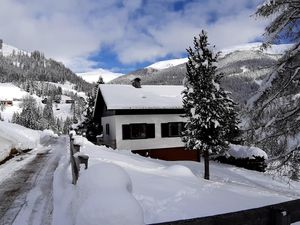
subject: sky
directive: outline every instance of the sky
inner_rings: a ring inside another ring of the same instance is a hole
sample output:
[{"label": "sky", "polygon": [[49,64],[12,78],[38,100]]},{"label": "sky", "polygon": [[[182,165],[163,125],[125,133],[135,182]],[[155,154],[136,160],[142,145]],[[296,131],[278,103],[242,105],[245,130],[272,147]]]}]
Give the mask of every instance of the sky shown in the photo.
[{"label": "sky", "polygon": [[62,62],[76,72],[85,72],[97,68],[102,68],[117,72],[125,73],[143,67],[160,60],[178,58],[186,56],[186,48],[192,45],[193,37],[198,35],[202,29],[207,30],[209,42],[219,49],[261,40],[267,20],[253,16],[258,5],[262,3],[262,0],[0,0],[0,37],[6,43],[27,51],[40,50],[47,56]]}]

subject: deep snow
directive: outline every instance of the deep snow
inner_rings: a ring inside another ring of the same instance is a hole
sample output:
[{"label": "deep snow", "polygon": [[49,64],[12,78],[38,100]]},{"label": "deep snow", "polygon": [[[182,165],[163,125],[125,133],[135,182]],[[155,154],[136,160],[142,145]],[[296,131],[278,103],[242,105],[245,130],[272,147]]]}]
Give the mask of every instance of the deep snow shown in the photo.
[{"label": "deep snow", "polygon": [[37,147],[38,147],[39,143],[40,143],[41,131],[35,131],[16,124],[9,123],[1,121],[0,122],[0,162],[6,158],[9,154],[12,148],[13,149],[22,150],[33,149]]},{"label": "deep snow", "polygon": [[68,153],[63,157],[55,174],[54,183],[54,208],[53,225],[63,224],[67,225],[76,224],[136,224],[153,223],[213,215],[268,205],[299,198],[300,194],[300,186],[298,182],[288,181],[265,174],[236,167],[212,162],[211,167],[211,181],[203,180],[203,163],[187,161],[168,161],[156,160],[139,156],[126,151],[109,149],[103,146],[97,146],[92,144],[85,139],[76,137],[76,142],[82,145],[81,152],[90,156],[89,168],[81,171],[77,186],[71,185],[71,175],[68,160]]}]

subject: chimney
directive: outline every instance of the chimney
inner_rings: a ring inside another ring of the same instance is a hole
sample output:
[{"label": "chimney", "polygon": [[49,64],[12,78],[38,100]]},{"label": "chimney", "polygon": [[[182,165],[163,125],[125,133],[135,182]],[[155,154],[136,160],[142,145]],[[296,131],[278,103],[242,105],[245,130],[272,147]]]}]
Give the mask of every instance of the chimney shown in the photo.
[{"label": "chimney", "polygon": [[136,88],[141,88],[141,82],[140,84],[141,79],[137,77],[138,78],[133,79],[132,82],[132,86]]}]

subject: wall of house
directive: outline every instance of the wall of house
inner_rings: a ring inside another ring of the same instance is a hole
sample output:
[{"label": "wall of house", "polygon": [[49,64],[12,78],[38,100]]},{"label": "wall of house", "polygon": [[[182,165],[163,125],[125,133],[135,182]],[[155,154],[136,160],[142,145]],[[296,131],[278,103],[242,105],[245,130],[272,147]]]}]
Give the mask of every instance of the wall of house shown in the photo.
[{"label": "wall of house", "polygon": [[[185,122],[187,119],[180,117],[180,114],[158,114],[154,115],[118,115],[106,117],[102,117],[103,124],[102,122],[104,128],[106,123],[111,123],[110,127],[111,133],[111,137],[106,139],[104,134],[104,140],[116,140],[116,148],[121,149],[135,150],[148,149],[170,148],[179,147],[183,147],[184,145],[180,137],[173,137],[161,138],[161,123],[176,122]],[[155,138],[144,139],[140,139],[122,140],[122,124],[131,124],[134,123],[155,123]]]},{"label": "wall of house", "polygon": [[[103,127],[103,142],[107,145],[108,145],[113,148],[116,148],[116,117],[114,116],[111,116],[107,117],[102,117],[101,122],[101,123]],[[106,129],[106,124],[109,124],[109,135],[107,134]]]}]

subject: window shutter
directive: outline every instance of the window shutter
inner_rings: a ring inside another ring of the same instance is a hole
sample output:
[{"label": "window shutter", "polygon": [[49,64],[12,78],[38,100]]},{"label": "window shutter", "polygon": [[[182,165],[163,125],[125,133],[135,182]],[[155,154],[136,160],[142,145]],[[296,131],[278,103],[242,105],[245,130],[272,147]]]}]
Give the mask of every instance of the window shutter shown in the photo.
[{"label": "window shutter", "polygon": [[164,137],[169,137],[169,127],[168,123],[162,123],[161,126],[161,136]]},{"label": "window shutter", "polygon": [[122,125],[122,132],[123,140],[126,140],[130,139],[130,125]]},{"label": "window shutter", "polygon": [[110,135],[110,129],[108,128],[110,128],[108,123],[107,125],[106,123],[106,134],[109,135]]},{"label": "window shutter", "polygon": [[146,124],[146,138],[155,138],[155,124]]}]

